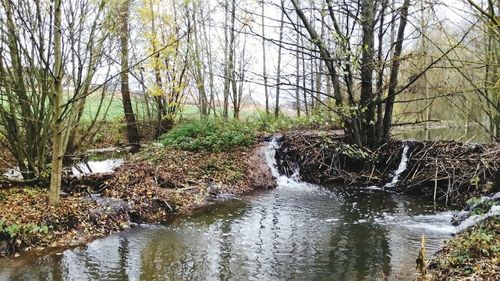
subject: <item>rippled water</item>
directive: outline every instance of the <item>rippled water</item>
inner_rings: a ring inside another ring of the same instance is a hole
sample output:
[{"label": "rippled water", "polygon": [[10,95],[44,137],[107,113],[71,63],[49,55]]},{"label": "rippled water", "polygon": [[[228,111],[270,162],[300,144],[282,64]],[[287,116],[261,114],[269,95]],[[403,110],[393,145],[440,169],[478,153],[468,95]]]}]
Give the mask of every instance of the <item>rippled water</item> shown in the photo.
[{"label": "rippled water", "polygon": [[374,190],[328,189],[279,176],[277,189],[260,193],[234,200],[219,203],[196,215],[178,218],[166,226],[142,226],[95,241],[83,247],[43,256],[26,255],[19,258],[0,259],[0,280],[385,280],[411,280],[415,273],[415,261],[419,249],[421,234],[427,235],[427,251],[432,254],[455,230],[450,223],[452,212],[437,209],[429,202]]}]

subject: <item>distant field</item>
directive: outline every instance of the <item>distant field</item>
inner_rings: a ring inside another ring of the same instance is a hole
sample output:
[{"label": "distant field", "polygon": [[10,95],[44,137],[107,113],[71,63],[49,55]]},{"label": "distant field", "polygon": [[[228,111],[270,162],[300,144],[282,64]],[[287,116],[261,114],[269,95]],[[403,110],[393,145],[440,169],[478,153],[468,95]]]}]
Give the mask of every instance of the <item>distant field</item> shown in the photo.
[{"label": "distant field", "polygon": [[[93,95],[88,97],[86,103],[83,115],[81,120],[83,124],[88,124],[94,119],[98,111],[99,111],[99,120],[112,121],[120,120],[124,117],[123,106],[121,98],[119,95],[111,96],[107,96],[102,99],[102,103],[100,111],[99,110],[99,106],[101,103],[101,96]],[[134,112],[139,120],[144,120],[147,116],[146,104],[142,98],[134,97],[133,96],[132,101]],[[199,111],[198,106],[187,104],[182,106],[182,110],[177,117],[182,120],[185,119],[193,119],[199,117]],[[240,114],[240,119],[245,119],[259,116],[265,112],[254,108],[250,109],[243,109]],[[218,116],[222,115],[222,110],[217,110]],[[231,109],[228,116],[233,117],[233,111]],[[150,106],[154,106],[154,103],[150,102]]]}]

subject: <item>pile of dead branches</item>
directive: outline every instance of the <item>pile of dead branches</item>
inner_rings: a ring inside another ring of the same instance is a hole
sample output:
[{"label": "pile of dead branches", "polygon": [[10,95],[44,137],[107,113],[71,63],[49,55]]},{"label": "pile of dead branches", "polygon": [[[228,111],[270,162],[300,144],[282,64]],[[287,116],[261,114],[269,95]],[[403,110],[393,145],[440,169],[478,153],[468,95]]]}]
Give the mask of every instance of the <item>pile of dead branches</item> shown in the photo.
[{"label": "pile of dead branches", "polygon": [[[437,201],[460,203],[471,195],[489,192],[494,188],[498,177],[500,162],[500,144],[467,144],[451,141],[402,141],[392,140],[376,148],[370,150],[345,143],[343,136],[333,133],[318,132],[305,134],[298,132],[284,135],[281,140],[281,145],[277,152],[277,158],[280,171],[285,174],[290,175],[299,170],[303,180],[321,184],[334,184],[364,186],[375,185],[382,187],[391,180],[401,161],[404,147],[408,146],[408,161],[406,169],[400,175],[397,184],[388,188],[396,192],[425,194]],[[466,192],[468,196],[462,196]]]},{"label": "pile of dead branches", "polygon": [[360,184],[363,180],[360,175],[369,165],[365,165],[372,162],[371,151],[361,149],[347,144],[343,140],[345,135],[334,132],[291,132],[282,137],[280,147],[277,149],[276,156],[280,172],[289,176],[299,171],[302,179],[309,182],[324,184]]},{"label": "pile of dead branches", "polygon": [[399,190],[406,192],[417,190],[424,191],[433,197],[434,200],[443,200],[448,203],[450,200],[455,201],[465,193],[467,194],[488,192],[494,185],[499,172],[500,162],[500,144],[467,144],[451,141],[429,141],[416,143],[410,156],[410,162],[406,173],[399,186]]}]

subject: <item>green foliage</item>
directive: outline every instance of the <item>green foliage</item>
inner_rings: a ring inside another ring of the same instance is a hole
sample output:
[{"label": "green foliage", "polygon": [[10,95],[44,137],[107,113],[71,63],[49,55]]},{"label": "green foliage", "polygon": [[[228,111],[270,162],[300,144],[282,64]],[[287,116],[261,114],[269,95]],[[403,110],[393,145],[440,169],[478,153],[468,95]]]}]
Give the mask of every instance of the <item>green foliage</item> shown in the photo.
[{"label": "green foliage", "polygon": [[467,204],[471,206],[473,206],[480,203],[481,202],[481,198],[479,197],[472,197],[466,201]]},{"label": "green foliage", "polygon": [[374,154],[370,151],[367,149],[361,148],[358,146],[354,144],[349,144],[342,142],[338,142],[339,146],[337,149],[338,152],[349,157],[349,158],[366,159],[372,159],[374,158]]},{"label": "green foliage", "polygon": [[193,151],[215,151],[213,152],[225,151],[233,147],[242,146],[248,146],[253,144],[256,140],[256,134],[253,126],[247,122],[229,121],[206,119],[205,119],[182,124],[173,129],[169,132],[161,137],[161,142],[165,145],[174,147],[179,149]]},{"label": "green foliage", "polygon": [[3,233],[12,238],[16,237],[18,235],[23,233],[30,234],[47,234],[49,230],[50,226],[49,226],[42,224],[40,225],[32,223],[25,224],[19,223],[15,223],[9,224],[3,220],[0,219],[0,233]]},{"label": "green foliage", "polygon": [[467,204],[472,207],[471,214],[472,215],[482,215],[488,213],[492,206],[496,204],[495,200],[491,200],[487,199],[483,201],[482,201],[481,197],[472,197],[466,201]]},{"label": "green foliage", "polygon": [[487,257],[493,256],[494,254],[499,253],[500,249],[495,239],[496,235],[494,230],[486,228],[481,227],[469,233],[460,239],[455,240],[452,245],[453,249],[450,253],[450,259],[447,261],[452,264],[462,264],[466,263],[471,262],[478,257],[484,256]]},{"label": "green foliage", "polygon": [[333,149],[338,153],[348,157],[348,158],[355,159],[373,160],[378,156],[367,148],[362,148],[354,144],[350,144],[340,141],[336,141],[326,136],[322,136],[323,140],[322,144],[328,148]]}]

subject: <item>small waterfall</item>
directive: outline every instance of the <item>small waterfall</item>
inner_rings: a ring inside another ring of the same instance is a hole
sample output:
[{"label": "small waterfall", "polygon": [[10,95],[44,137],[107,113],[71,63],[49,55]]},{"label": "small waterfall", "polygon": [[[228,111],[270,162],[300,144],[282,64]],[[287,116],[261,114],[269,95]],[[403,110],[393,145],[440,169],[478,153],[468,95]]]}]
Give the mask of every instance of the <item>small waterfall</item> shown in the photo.
[{"label": "small waterfall", "polygon": [[124,159],[106,159],[108,160],[96,161],[84,161],[77,163],[72,166],[72,172],[73,176],[80,177],[84,175],[103,173],[111,173],[113,172],[124,163]]},{"label": "small waterfall", "polygon": [[265,151],[265,156],[266,162],[268,166],[271,170],[272,174],[277,179],[280,175],[277,164],[276,157],[276,150],[279,146],[276,137],[272,137],[271,141],[268,144]]},{"label": "small waterfall", "polygon": [[271,170],[272,175],[276,178],[277,188],[292,188],[295,190],[317,190],[318,186],[304,182],[300,180],[299,170],[297,167],[293,172],[293,173],[289,178],[285,175],[281,175],[278,169],[278,166],[276,158],[276,151],[279,146],[279,144],[276,137],[272,137],[271,141],[268,144],[265,151],[265,156],[266,162],[268,166]]},{"label": "small waterfall", "polygon": [[395,186],[399,181],[399,177],[407,168],[409,157],[408,158],[409,145],[406,141],[404,144],[403,142],[403,150],[401,158],[401,160],[397,169],[394,173],[394,175],[391,181],[391,182],[385,184],[383,188],[391,188]]}]

